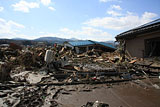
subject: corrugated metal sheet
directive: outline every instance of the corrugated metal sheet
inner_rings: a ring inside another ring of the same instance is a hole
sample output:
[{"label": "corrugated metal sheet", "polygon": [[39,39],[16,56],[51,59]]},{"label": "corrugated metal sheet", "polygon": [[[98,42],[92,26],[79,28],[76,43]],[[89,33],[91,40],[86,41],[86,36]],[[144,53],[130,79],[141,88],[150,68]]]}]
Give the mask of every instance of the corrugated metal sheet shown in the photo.
[{"label": "corrugated metal sheet", "polygon": [[99,44],[110,48],[116,49],[116,47],[114,47],[114,46],[107,43],[101,42],[99,42]]},{"label": "corrugated metal sheet", "polygon": [[69,44],[71,44],[73,46],[80,46],[91,45],[95,44],[93,42],[86,40],[85,41],[81,41],[69,42]]},{"label": "corrugated metal sheet", "polygon": [[107,47],[115,49],[117,48],[115,47],[114,46],[104,42],[101,42],[93,41],[94,43]]},{"label": "corrugated metal sheet", "polygon": [[114,47],[114,46],[104,42],[100,42],[88,40],[84,40],[86,41],[79,41],[73,42],[69,42],[70,45],[75,46],[81,46],[92,45],[97,44],[107,47],[114,49],[116,49],[116,47]]}]

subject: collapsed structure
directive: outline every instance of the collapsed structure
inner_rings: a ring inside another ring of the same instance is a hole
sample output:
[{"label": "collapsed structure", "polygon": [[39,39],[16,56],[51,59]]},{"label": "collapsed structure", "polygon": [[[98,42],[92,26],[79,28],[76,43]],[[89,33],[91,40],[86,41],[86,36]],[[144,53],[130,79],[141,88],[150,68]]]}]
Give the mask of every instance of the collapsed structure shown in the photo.
[{"label": "collapsed structure", "polygon": [[160,19],[158,19],[143,25],[127,31],[120,34],[116,36],[116,40],[120,42],[121,47],[123,47],[124,51],[127,51],[132,57],[136,57],[140,58],[156,56],[160,56],[160,25]]},{"label": "collapsed structure", "polygon": [[[152,38],[149,36],[139,36],[142,35],[139,31],[140,35],[134,36],[120,36],[122,34],[116,37],[120,44],[120,49],[116,50],[114,46],[102,42],[90,41],[91,40],[83,41],[69,42],[64,44],[64,46],[56,45],[53,47],[49,46],[39,45],[31,47],[21,46],[13,43],[8,46],[4,45],[0,48],[0,105],[4,106],[23,107],[21,106],[30,107],[64,107],[110,107],[127,107],[131,106],[138,107],[144,106],[145,107],[155,107],[160,105],[159,101],[160,97],[158,93],[160,92],[160,61],[159,57],[154,60],[144,60],[140,58],[131,57],[133,56],[142,57],[141,53],[132,53],[132,47],[134,40],[140,39],[140,41],[144,41],[144,37]],[[154,49],[149,53],[152,55],[157,55],[157,47],[159,50],[159,39],[148,40],[152,42]],[[152,30],[155,38],[160,36],[155,34],[159,32],[158,28],[159,24],[152,22],[154,26]],[[134,48],[135,51],[140,52],[139,49],[143,49],[144,47],[140,46]],[[125,56],[123,61],[121,58],[121,53]],[[128,49],[128,54],[123,54],[127,51],[124,49]],[[149,33],[144,32],[144,35]],[[140,31],[143,28],[139,28]],[[135,32],[138,32],[136,28]]]},{"label": "collapsed structure", "polygon": [[116,46],[115,48],[114,46],[104,42],[100,42],[88,40],[84,40],[86,41],[79,41],[69,42],[65,43],[65,47],[69,47],[73,49],[76,53],[81,53],[86,52],[90,50],[95,49],[101,50],[105,52],[112,52],[116,50]]}]

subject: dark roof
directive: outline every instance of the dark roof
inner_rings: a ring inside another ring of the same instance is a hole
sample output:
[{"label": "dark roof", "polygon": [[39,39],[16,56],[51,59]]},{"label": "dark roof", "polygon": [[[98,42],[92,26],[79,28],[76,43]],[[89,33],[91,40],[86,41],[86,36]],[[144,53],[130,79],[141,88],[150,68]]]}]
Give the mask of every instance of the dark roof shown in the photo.
[{"label": "dark roof", "polygon": [[98,44],[112,49],[116,49],[116,47],[114,47],[114,46],[104,42],[100,42],[88,40],[83,40],[85,41],[81,41],[69,42],[68,43],[73,46],[82,46],[93,45]]},{"label": "dark roof", "polygon": [[132,38],[139,34],[146,33],[154,31],[156,31],[160,30],[160,18],[158,19],[153,21],[140,26],[135,28],[122,33],[116,36],[116,39],[128,38]]}]

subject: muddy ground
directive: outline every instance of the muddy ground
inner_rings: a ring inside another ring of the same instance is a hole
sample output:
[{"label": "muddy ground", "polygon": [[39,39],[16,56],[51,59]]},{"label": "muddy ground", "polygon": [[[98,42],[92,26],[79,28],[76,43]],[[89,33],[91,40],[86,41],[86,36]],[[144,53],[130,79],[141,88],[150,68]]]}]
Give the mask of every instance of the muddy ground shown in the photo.
[{"label": "muddy ground", "polygon": [[156,84],[160,87],[160,80],[156,78],[157,79],[153,78],[148,81],[147,79],[141,80],[136,80],[128,82],[110,84],[86,85],[88,84],[76,85],[52,86],[48,86],[36,87],[38,86],[22,87],[14,88],[7,90],[1,90],[0,99],[0,105],[3,107],[13,106],[22,107],[26,107],[30,106],[34,107],[36,106],[49,107],[49,106],[53,107],[57,106],[58,107],[80,107],[84,105],[88,102],[92,102],[99,101],[104,103],[109,104],[109,107],[159,107],[160,103],[159,98],[160,100],[160,89],[158,89],[150,84],[151,81],[153,83],[151,84]]},{"label": "muddy ground", "polygon": [[[133,81],[134,82],[129,82],[117,84],[110,84],[92,85],[83,85],[73,86],[69,86],[63,87],[67,90],[72,90],[67,93],[63,93],[63,91],[61,92],[56,100],[61,106],[66,107],[79,107],[85,104],[89,101],[95,102],[96,100],[109,104],[110,107],[159,107],[160,103],[159,98],[160,100],[160,90],[156,89],[153,87],[151,87],[145,83],[141,84],[141,85],[136,83]],[[78,90],[74,91],[72,91],[76,89]]]}]

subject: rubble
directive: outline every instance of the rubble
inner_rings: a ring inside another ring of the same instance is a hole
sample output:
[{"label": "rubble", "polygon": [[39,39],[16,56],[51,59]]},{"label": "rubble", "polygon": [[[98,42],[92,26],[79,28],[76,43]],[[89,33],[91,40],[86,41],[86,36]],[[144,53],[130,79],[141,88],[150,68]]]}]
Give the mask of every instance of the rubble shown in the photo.
[{"label": "rubble", "polygon": [[3,82],[11,80],[10,74],[11,70],[11,65],[7,64],[1,64],[0,67],[0,82]]},{"label": "rubble", "polygon": [[10,43],[9,48],[13,49],[14,50],[18,49],[16,50],[22,50],[22,47],[21,46],[14,43]]},{"label": "rubble", "polygon": [[83,107],[109,107],[109,105],[102,102],[96,101],[94,102],[87,102],[87,104],[82,106]]},{"label": "rubble", "polygon": [[[128,82],[132,82],[141,86],[146,87],[152,88],[159,89],[159,84],[153,83],[151,81],[152,78],[159,78],[160,74],[159,69],[159,58],[149,59],[144,59],[132,58],[126,55],[122,61],[121,53],[117,51],[111,53],[109,52],[105,52],[93,49],[87,52],[81,54],[77,54],[70,50],[68,50],[63,47],[59,51],[54,47],[50,47],[45,48],[39,47],[23,47],[13,44],[9,47],[1,48],[0,51],[0,97],[3,101],[0,100],[0,105],[2,101],[4,105],[11,106],[57,106],[61,105],[57,100],[59,94],[68,95],[73,95],[65,88],[61,88],[64,86],[94,85],[101,84],[118,84]],[[98,101],[94,102],[89,102],[86,104],[81,107],[109,107],[110,104],[103,103]],[[78,92],[91,92],[93,89],[85,89],[85,88]],[[149,83],[140,82],[145,79]],[[3,90],[10,90],[9,94]],[[77,90],[75,87],[71,92]]]}]

